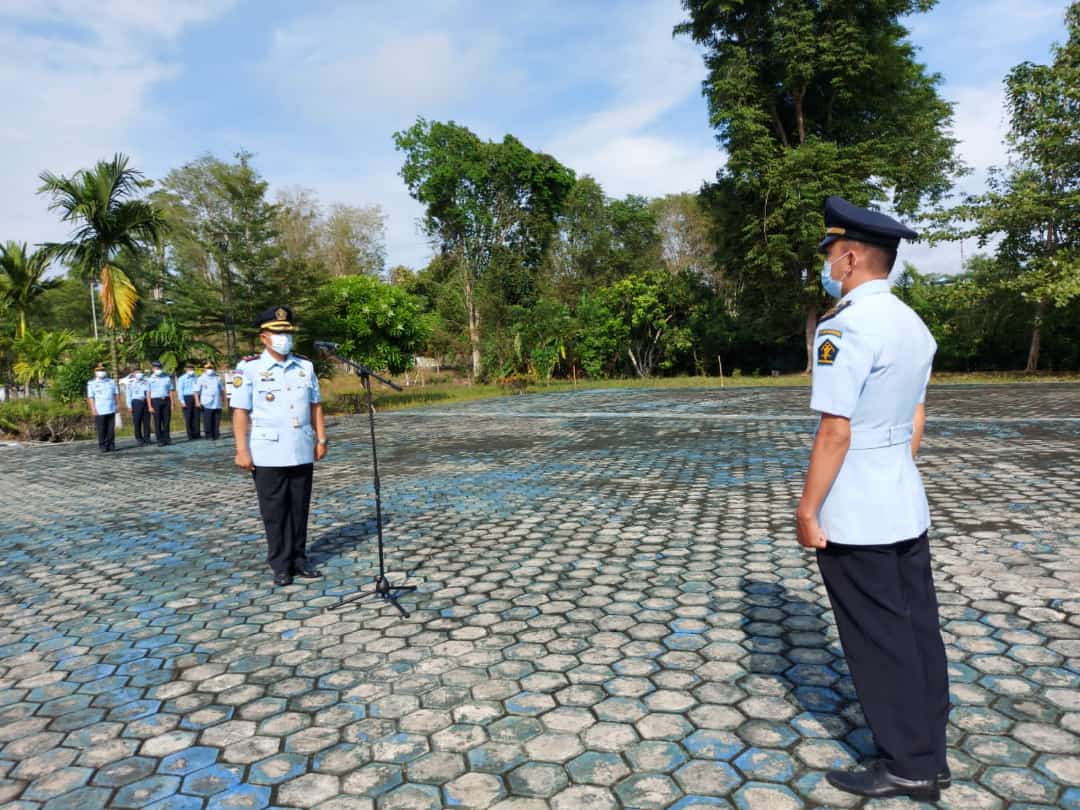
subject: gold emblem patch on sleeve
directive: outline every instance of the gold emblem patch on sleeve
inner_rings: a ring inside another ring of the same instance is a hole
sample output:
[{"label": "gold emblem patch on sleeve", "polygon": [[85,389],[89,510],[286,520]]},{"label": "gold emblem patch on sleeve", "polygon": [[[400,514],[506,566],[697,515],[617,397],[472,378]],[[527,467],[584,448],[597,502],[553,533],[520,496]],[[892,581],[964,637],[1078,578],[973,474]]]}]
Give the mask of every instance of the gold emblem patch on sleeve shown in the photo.
[{"label": "gold emblem patch on sleeve", "polygon": [[234,387],[238,387],[242,386],[243,382],[243,377],[239,375],[234,377],[233,382]]},{"label": "gold emblem patch on sleeve", "polygon": [[827,339],[820,344],[817,353],[817,365],[832,365],[839,350],[831,339]]}]

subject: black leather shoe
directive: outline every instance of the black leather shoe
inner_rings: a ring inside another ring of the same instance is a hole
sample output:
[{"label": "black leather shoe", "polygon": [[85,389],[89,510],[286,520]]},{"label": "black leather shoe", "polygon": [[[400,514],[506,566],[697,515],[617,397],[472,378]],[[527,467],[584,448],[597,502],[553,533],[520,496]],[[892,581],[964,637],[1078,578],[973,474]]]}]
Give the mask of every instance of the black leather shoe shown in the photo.
[{"label": "black leather shoe", "polygon": [[940,800],[940,788],[936,779],[913,780],[900,777],[890,773],[883,762],[878,761],[869,768],[859,772],[829,771],[826,776],[828,783],[840,790],[857,795],[874,798],[883,798],[895,796],[904,796],[920,801],[934,802]]},{"label": "black leather shoe", "polygon": [[322,576],[321,572],[309,564],[293,565],[293,571],[296,576],[306,579],[314,579],[321,578]]},{"label": "black leather shoe", "polygon": [[948,789],[951,785],[951,770],[946,766],[943,770],[938,773],[936,779],[939,788],[943,790]]},{"label": "black leather shoe", "polygon": [[291,574],[282,572],[284,573],[276,573],[274,576],[274,584],[277,586],[287,586],[292,584],[293,578]]}]

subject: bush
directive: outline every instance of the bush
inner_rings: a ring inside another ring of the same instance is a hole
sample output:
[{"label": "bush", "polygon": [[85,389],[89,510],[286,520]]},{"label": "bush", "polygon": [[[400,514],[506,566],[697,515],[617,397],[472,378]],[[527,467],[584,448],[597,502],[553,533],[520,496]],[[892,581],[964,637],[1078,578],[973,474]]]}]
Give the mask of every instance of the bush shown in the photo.
[{"label": "bush", "polygon": [[8,437],[23,441],[34,441],[57,442],[89,437],[94,434],[94,422],[86,406],[81,404],[26,400],[0,403],[0,432]]},{"label": "bush", "polygon": [[85,401],[88,381],[94,376],[94,367],[106,359],[107,347],[102,341],[88,341],[73,352],[71,358],[58,371],[53,381],[51,392],[56,399],[64,403],[72,403]]}]

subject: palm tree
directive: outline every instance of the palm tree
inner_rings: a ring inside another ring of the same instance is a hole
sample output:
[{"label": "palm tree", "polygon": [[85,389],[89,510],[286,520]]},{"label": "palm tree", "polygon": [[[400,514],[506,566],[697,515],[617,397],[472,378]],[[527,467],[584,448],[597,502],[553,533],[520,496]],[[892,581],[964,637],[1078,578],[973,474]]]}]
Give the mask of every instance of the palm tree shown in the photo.
[{"label": "palm tree", "polygon": [[30,254],[25,243],[20,244],[9,240],[5,245],[0,245],[0,292],[0,298],[15,312],[17,319],[17,338],[23,338],[27,332],[27,312],[35,300],[45,292],[60,285],[60,279],[43,279],[48,266],[49,258],[46,251],[40,250]]},{"label": "palm tree", "polygon": [[25,391],[28,395],[30,382],[36,382],[39,387],[52,378],[62,365],[65,357],[75,345],[75,335],[70,329],[57,332],[27,332],[14,343],[15,354],[19,359],[14,366],[16,380],[25,386]]},{"label": "palm tree", "polygon": [[[114,378],[118,372],[116,328],[128,328],[132,323],[138,296],[134,283],[118,261],[118,255],[125,250],[136,253],[145,246],[159,242],[166,229],[165,221],[158,210],[148,201],[136,196],[151,184],[138,170],[128,167],[128,157],[117,153],[111,161],[100,161],[91,169],[80,170],[69,178],[44,172],[39,176],[43,183],[38,192],[52,195],[50,210],[60,211],[62,221],[71,223],[75,230],[68,242],[46,244],[48,254],[62,260],[70,260],[83,274],[90,285],[92,304],[94,284],[100,284],[103,323],[110,331],[111,356]],[[97,338],[96,314],[93,327]]]}]

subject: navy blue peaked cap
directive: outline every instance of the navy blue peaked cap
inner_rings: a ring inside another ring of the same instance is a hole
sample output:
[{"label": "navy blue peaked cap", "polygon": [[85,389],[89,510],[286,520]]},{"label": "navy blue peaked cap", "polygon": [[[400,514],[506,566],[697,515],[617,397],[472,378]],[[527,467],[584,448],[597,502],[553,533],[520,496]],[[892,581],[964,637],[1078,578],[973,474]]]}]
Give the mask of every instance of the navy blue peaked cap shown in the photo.
[{"label": "navy blue peaked cap", "polygon": [[837,196],[829,196],[825,204],[825,213],[826,235],[817,248],[821,253],[834,241],[841,239],[860,241],[896,251],[900,239],[916,239],[919,234],[896,220],[884,214],[857,206]]}]

